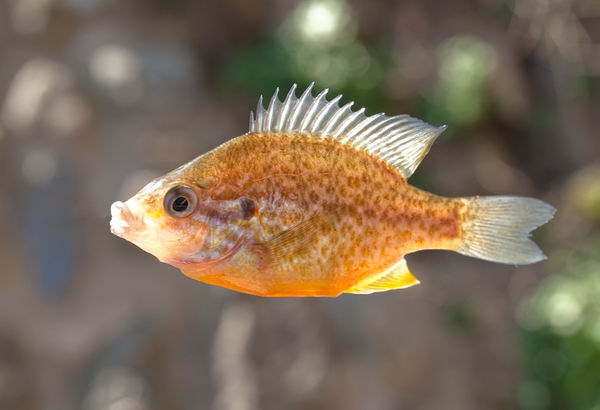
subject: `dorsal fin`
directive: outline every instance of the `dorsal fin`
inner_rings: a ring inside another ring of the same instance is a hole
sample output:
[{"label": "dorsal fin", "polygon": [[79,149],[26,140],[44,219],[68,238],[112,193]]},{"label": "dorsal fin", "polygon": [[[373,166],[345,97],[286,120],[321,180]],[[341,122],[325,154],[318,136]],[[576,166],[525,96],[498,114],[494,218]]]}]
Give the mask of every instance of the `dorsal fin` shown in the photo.
[{"label": "dorsal fin", "polygon": [[407,266],[406,261],[403,257],[402,259],[379,274],[364,280],[355,285],[351,288],[343,292],[345,293],[364,294],[368,294],[376,292],[381,292],[396,289],[400,289],[416,285],[420,283],[418,279],[412,275]]},{"label": "dorsal fin", "polygon": [[279,133],[283,134],[302,133],[307,135],[335,139],[342,143],[364,150],[384,160],[397,168],[408,179],[428,152],[431,145],[436,138],[446,127],[435,127],[408,115],[388,116],[383,113],[366,116],[363,108],[351,111],[352,102],[340,106],[341,95],[328,101],[326,97],[328,90],[324,90],[315,97],[312,96],[313,82],[298,99],[295,94],[297,86],[293,85],[282,103],[279,99],[277,88],[266,110],[263,106],[261,97],[258,104],[255,118],[253,113],[250,114],[249,133]]}]

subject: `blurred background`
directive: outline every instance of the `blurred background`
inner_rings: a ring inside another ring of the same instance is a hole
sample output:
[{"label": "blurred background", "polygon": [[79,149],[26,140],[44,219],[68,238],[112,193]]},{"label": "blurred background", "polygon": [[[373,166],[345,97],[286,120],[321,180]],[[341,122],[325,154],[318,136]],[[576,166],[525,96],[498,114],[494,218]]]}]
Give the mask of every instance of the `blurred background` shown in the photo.
[{"label": "blurred background", "polygon": [[[0,0],[0,410],[102,410],[415,409],[419,410],[544,409],[600,410],[600,2],[596,0],[373,0],[222,0],[215,2],[189,0]],[[295,81],[302,88],[312,81],[367,107],[368,112],[406,113],[448,127],[410,182],[445,196],[510,194],[540,197],[559,208],[555,220],[534,234],[550,259],[531,266],[504,266],[436,250],[408,256],[408,263],[423,284],[409,290],[333,299],[262,299],[195,282],[108,232],[109,205],[136,192],[145,182],[246,131],[248,114],[261,93],[270,96],[278,85],[285,92]]]}]

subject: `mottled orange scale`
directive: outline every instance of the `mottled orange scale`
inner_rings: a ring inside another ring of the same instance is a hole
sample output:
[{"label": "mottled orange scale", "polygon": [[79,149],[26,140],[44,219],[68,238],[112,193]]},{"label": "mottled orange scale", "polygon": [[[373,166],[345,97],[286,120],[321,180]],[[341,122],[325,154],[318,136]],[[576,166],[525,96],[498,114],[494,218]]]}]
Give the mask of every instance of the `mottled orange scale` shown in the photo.
[{"label": "mottled orange scale", "polygon": [[[185,177],[193,180],[197,178],[219,181],[218,186],[230,185],[237,194],[252,198],[259,206],[255,223],[248,233],[255,245],[246,248],[225,265],[207,274],[185,273],[200,280],[244,292],[265,296],[335,296],[362,280],[385,270],[408,253],[423,249],[455,249],[460,245],[463,205],[458,201],[433,195],[410,186],[396,169],[373,155],[330,139],[310,138],[299,135],[248,134],[238,138],[204,156],[186,170]],[[256,245],[315,215],[318,222],[302,244],[292,244],[281,254],[264,256]],[[210,197],[219,199],[218,187],[214,187]],[[261,260],[269,261],[260,265]]]}]

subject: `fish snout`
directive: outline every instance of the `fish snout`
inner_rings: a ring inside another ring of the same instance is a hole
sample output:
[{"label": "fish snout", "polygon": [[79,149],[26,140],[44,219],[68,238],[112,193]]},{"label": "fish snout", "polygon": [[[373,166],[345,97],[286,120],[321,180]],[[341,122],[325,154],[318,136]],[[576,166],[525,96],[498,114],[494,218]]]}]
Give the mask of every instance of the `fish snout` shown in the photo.
[{"label": "fish snout", "polygon": [[129,211],[127,207],[124,203],[120,201],[115,201],[111,206],[111,213],[110,228],[112,233],[118,236],[123,236],[129,227],[125,216]]},{"label": "fish snout", "polygon": [[141,227],[142,220],[134,214],[130,208],[125,202],[118,201],[111,204],[111,213],[110,228],[112,233],[120,237],[123,237],[132,231],[139,230]]}]

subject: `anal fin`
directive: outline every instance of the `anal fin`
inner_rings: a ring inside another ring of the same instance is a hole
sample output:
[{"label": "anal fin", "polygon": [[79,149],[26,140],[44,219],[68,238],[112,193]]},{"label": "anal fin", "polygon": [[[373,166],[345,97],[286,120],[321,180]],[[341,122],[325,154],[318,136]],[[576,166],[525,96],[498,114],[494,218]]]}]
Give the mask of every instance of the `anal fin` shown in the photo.
[{"label": "anal fin", "polygon": [[348,290],[344,291],[344,293],[362,294],[368,294],[376,292],[381,292],[389,290],[407,288],[419,284],[420,282],[409,270],[406,263],[406,261],[403,257],[402,259],[379,274],[370,277],[358,283]]}]

